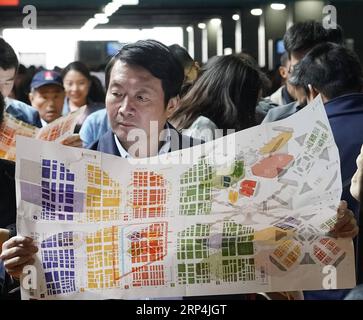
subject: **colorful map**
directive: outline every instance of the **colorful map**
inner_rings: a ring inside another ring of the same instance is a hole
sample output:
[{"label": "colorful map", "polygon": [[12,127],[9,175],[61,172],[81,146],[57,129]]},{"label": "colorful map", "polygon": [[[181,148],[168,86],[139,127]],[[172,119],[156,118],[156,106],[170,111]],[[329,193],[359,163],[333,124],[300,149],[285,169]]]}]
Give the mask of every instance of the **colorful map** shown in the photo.
[{"label": "colorful map", "polygon": [[148,162],[143,159],[133,161],[84,149],[78,149],[22,137],[17,140],[17,166],[18,234],[34,238],[40,249],[36,256],[37,286],[31,289],[22,288],[22,298],[29,299],[120,299],[214,295],[259,292],[322,289],[326,266],[334,267],[337,275],[337,288],[353,288],[355,280],[353,247],[351,240],[330,238],[328,233],[336,220],[336,209],[341,193],[341,182],[339,156],[322,102],[319,96],[314,102],[287,119],[254,127],[199,146],[159,156]]}]

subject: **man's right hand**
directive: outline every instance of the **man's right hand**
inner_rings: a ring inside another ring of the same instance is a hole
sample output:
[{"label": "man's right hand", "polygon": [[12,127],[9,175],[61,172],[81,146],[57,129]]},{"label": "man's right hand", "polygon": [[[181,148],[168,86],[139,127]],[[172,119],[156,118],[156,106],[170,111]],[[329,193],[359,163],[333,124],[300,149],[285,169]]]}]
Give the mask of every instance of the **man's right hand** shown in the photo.
[{"label": "man's right hand", "polygon": [[21,236],[17,236],[10,239],[3,243],[2,248],[2,252],[0,256],[0,259],[4,261],[4,265],[6,270],[8,274],[14,277],[19,278],[22,273],[24,266],[29,265],[34,263],[33,255],[39,250],[33,243],[33,239],[26,237]]}]

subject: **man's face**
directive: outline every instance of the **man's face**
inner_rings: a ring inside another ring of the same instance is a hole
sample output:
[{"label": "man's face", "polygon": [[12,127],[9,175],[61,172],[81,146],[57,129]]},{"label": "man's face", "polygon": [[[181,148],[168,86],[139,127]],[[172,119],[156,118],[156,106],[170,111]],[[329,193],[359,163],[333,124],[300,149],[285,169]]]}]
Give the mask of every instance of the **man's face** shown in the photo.
[{"label": "man's face", "polygon": [[29,94],[30,101],[32,106],[37,109],[41,118],[48,123],[52,122],[61,116],[63,107],[64,99],[65,95],[64,90],[61,86],[53,84],[42,86],[36,89]]},{"label": "man's face", "polygon": [[[307,101],[307,98],[303,88],[296,87],[292,85],[287,81],[286,85],[289,93],[291,97],[295,98],[299,103],[301,106],[306,105]],[[290,56],[289,66],[287,76],[287,80],[290,78],[295,66],[302,60],[305,54],[305,53],[292,52]]]},{"label": "man's face", "polygon": [[116,61],[111,71],[109,85],[106,96],[106,107],[111,127],[114,132],[125,149],[128,149],[134,142],[127,141],[128,133],[134,129],[140,129],[144,131],[148,137],[148,141],[159,138],[154,136],[150,137],[150,121],[157,121],[158,127],[158,135],[165,125],[167,119],[175,109],[171,99],[166,107],[165,106],[163,89],[161,80],[155,77],[145,69],[141,67],[130,65],[120,61]]},{"label": "man's face", "polygon": [[16,73],[16,69],[14,68],[7,69],[5,70],[0,67],[0,90],[1,94],[5,97],[8,97],[10,94],[12,90],[14,83]]}]

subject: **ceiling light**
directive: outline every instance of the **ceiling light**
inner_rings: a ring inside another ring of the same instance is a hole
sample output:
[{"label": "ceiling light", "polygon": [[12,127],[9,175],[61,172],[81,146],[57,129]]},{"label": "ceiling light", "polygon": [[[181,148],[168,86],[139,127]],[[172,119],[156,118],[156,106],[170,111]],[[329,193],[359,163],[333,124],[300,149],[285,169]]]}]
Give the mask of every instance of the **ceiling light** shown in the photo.
[{"label": "ceiling light", "polygon": [[193,27],[189,26],[186,28],[187,32],[193,32]]},{"label": "ceiling light", "polygon": [[107,16],[108,17],[115,13],[115,12],[121,7],[113,2],[112,2],[110,3],[109,3],[105,6],[104,11],[104,12]]},{"label": "ceiling light", "polygon": [[251,14],[255,16],[259,16],[262,15],[263,12],[262,9],[252,9],[250,12]]},{"label": "ceiling light", "polygon": [[214,18],[210,20],[211,25],[212,25],[216,27],[220,25],[221,23],[221,19],[217,18]]},{"label": "ceiling light", "polygon": [[109,20],[106,14],[95,14],[94,17],[95,18],[97,23],[100,24],[106,24],[110,21]]},{"label": "ceiling light", "polygon": [[199,23],[198,26],[198,28],[203,29],[207,28],[206,27],[206,24],[204,23]]},{"label": "ceiling light", "polygon": [[274,10],[284,10],[286,7],[286,5],[281,3],[273,3],[269,6]]},{"label": "ceiling light", "polygon": [[239,14],[234,14],[232,17],[233,20],[238,21],[240,18]]}]

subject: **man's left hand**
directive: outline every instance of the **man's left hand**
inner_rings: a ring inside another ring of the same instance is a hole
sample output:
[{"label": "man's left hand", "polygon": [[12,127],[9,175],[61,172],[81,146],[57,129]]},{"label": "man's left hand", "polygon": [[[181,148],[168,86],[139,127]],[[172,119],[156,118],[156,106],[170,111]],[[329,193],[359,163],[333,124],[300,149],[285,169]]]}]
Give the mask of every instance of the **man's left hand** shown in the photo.
[{"label": "man's left hand", "polygon": [[354,238],[358,233],[359,229],[356,220],[352,211],[347,208],[347,202],[343,200],[340,203],[337,212],[337,221],[332,229],[330,230],[329,235],[336,238]]}]

